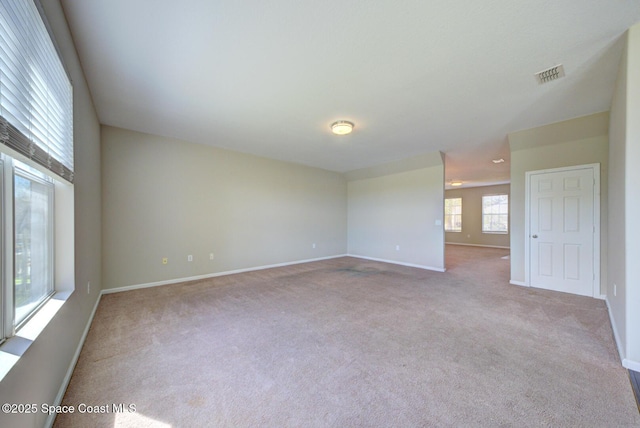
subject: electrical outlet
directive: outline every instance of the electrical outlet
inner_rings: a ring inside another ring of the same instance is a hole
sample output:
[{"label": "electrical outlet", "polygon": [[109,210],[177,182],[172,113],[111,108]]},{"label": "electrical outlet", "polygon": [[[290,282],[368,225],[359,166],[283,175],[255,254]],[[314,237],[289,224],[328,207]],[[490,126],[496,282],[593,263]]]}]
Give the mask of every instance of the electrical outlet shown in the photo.
[{"label": "electrical outlet", "polygon": [[396,245],[396,251],[400,251],[400,246],[398,245]]},{"label": "electrical outlet", "polygon": [[90,290],[91,284],[89,280],[87,283],[87,294],[90,294]]},{"label": "electrical outlet", "polygon": [[617,286],[618,285],[614,284],[613,290],[614,298],[617,294]]},{"label": "electrical outlet", "polygon": [[168,257],[167,259],[166,257],[162,259],[162,264],[164,265],[168,264]]},{"label": "electrical outlet", "polygon": [[312,246],[313,249],[317,248],[316,247],[316,243],[313,243]]},{"label": "electrical outlet", "polygon": [[209,258],[210,260],[214,260],[214,253],[210,253]]},{"label": "electrical outlet", "polygon": [[192,255],[188,255],[187,257],[187,261],[190,262],[194,261],[193,260],[193,256]]}]

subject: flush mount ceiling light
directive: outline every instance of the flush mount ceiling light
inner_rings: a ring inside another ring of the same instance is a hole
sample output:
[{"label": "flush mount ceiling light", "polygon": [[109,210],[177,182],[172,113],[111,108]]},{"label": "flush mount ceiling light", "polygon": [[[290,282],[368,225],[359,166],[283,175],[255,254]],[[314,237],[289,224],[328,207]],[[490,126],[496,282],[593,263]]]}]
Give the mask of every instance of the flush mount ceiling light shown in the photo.
[{"label": "flush mount ceiling light", "polygon": [[462,185],[463,183],[460,181],[453,181],[449,184],[454,187],[458,187]]},{"label": "flush mount ceiling light", "polygon": [[505,162],[506,161],[502,158],[498,159],[494,159],[491,161],[495,164],[497,164]]},{"label": "flush mount ceiling light", "polygon": [[354,125],[353,123],[348,121],[341,120],[335,122],[331,124],[331,129],[334,134],[339,135],[345,135],[350,133],[353,131]]}]

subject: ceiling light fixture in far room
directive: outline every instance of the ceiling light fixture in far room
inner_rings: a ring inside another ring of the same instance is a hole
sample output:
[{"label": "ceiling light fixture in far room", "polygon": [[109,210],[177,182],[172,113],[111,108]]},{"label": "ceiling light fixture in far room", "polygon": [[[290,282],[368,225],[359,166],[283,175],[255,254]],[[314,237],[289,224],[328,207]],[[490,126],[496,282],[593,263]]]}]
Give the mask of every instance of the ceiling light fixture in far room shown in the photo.
[{"label": "ceiling light fixture in far room", "polygon": [[339,135],[345,135],[349,134],[353,131],[354,125],[353,123],[348,121],[341,120],[335,122],[331,124],[331,129],[334,134]]},{"label": "ceiling light fixture in far room", "polygon": [[506,161],[502,158],[498,159],[494,159],[491,161],[495,164],[505,163],[504,162]]},{"label": "ceiling light fixture in far room", "polygon": [[450,184],[451,186],[456,187],[462,186],[463,183],[460,181],[451,181]]}]

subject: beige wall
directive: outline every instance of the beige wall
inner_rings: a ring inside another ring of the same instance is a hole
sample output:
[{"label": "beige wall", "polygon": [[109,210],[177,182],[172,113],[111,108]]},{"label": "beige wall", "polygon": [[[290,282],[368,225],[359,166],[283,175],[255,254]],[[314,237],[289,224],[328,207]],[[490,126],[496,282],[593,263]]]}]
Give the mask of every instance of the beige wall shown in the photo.
[{"label": "beige wall", "polygon": [[640,127],[640,78],[638,71],[640,67],[640,24],[636,24],[629,31],[627,70],[627,106],[626,137],[626,163],[634,166],[626,170],[625,188],[626,212],[626,278],[627,328],[626,335],[627,339],[625,360],[633,370],[640,371],[640,265],[640,227],[638,220],[640,216],[640,199],[637,186],[640,181]]},{"label": "beige wall", "polygon": [[[102,130],[103,206],[103,280],[105,288],[132,286],[282,263],[346,254],[346,181],[341,174],[196,144],[105,126]],[[166,266],[160,263],[165,256],[170,260]],[[188,254],[193,256],[193,262],[186,261]],[[214,253],[214,260],[209,259],[209,253]]]},{"label": "beige wall", "polygon": [[[608,113],[604,112],[556,123],[532,129],[509,134],[509,140],[511,148],[511,195],[510,199],[511,219],[511,281],[518,283],[525,283],[525,172],[531,171],[596,163],[600,163],[601,185],[601,284],[606,284],[607,266],[607,237],[608,207],[607,203],[608,161]],[[601,294],[605,293],[605,287],[601,286]]]},{"label": "beige wall", "polygon": [[482,232],[482,197],[486,195],[506,194],[510,195],[510,184],[500,185],[464,188],[445,190],[445,198],[462,198],[462,232],[445,232],[445,239],[447,243],[487,246],[505,247],[509,247],[510,243],[510,237],[509,233],[505,234],[485,233]]},{"label": "beige wall", "polygon": [[[43,5],[74,87],[75,195],[75,281],[76,289],[45,329],[29,348],[0,384],[0,403],[54,403],[67,373],[101,288],[101,222],[99,125],[95,112],[63,13],[57,0],[42,0]],[[45,425],[46,415],[40,412],[35,414],[15,415],[0,414],[0,427],[37,427]],[[86,293],[86,285],[91,280],[91,294]]]},{"label": "beige wall", "polygon": [[610,241],[609,264],[610,272],[607,293],[607,298],[613,322],[614,332],[624,366],[640,372],[640,281],[640,226],[637,220],[640,216],[640,200],[636,184],[640,182],[640,170],[637,166],[640,162],[640,87],[640,23],[628,29],[625,50],[620,66],[611,109],[610,146],[611,169],[610,178],[610,205],[611,219],[609,226]]},{"label": "beige wall", "polygon": [[351,255],[365,257],[418,266],[438,270],[444,269],[444,238],[443,225],[444,169],[440,152],[421,157],[418,164],[400,162],[353,172],[348,174],[348,250]]},{"label": "beige wall", "polygon": [[[625,167],[627,107],[627,43],[625,43],[610,111],[609,152],[610,171],[609,176],[609,216],[608,233],[611,244],[608,253],[608,264],[609,272],[606,292],[613,324],[614,331],[622,358],[626,355],[626,254],[625,244],[626,238]],[[616,293],[614,296],[614,284],[616,284]]]}]

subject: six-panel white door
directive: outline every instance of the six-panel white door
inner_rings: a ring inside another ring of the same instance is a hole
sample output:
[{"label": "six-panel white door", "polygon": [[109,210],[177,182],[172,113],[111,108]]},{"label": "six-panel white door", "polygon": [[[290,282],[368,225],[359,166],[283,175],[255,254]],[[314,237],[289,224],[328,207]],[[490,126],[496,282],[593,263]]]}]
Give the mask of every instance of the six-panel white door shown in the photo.
[{"label": "six-panel white door", "polygon": [[530,286],[594,297],[594,236],[595,232],[594,205],[594,171],[591,167],[566,171],[533,173],[530,177],[529,202]]}]

